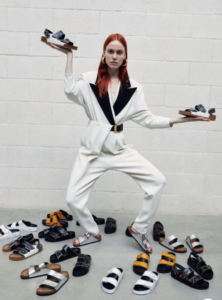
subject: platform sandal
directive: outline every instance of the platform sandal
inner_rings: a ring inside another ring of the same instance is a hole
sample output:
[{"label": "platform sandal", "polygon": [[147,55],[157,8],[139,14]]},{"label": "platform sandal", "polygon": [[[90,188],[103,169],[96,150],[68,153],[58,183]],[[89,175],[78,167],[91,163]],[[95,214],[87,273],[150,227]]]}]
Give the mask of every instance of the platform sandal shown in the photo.
[{"label": "platform sandal", "polygon": [[69,214],[65,211],[60,209],[60,210],[55,211],[57,212],[52,212],[48,214],[47,213],[47,218],[51,218],[55,215],[59,217],[62,220],[71,221],[73,220],[73,216]]},{"label": "platform sandal", "polygon": [[119,284],[122,279],[123,275],[123,269],[121,268],[115,268],[115,267],[108,271],[106,277],[103,277],[102,282],[102,287],[103,291],[104,291],[109,294],[113,294],[116,290],[117,289]]},{"label": "platform sandal", "polygon": [[66,229],[62,227],[57,227],[57,229],[50,233],[45,236],[45,241],[50,242],[58,242],[70,239],[73,239],[75,236],[75,232],[73,231],[66,231]]},{"label": "platform sandal", "polygon": [[204,260],[194,252],[191,252],[188,258],[187,262],[190,267],[194,270],[202,277],[206,280],[210,280],[212,279],[214,274],[211,266],[206,264]]},{"label": "platform sandal", "polygon": [[14,250],[12,254],[9,255],[9,259],[14,261],[18,261],[26,259],[33,256],[37,254],[43,250],[43,246],[40,243],[39,239],[35,239],[29,242],[25,241],[21,243],[21,244],[18,248]]},{"label": "platform sandal", "polygon": [[40,232],[39,231],[38,237],[41,238],[45,238],[45,236],[57,230],[57,228],[61,228],[62,227],[57,227],[57,226],[53,224],[54,225],[52,225],[48,228]]},{"label": "platform sandal", "polygon": [[51,264],[47,262],[44,262],[38,265],[33,265],[26,269],[22,271],[20,276],[22,280],[23,279],[30,279],[40,277],[48,274],[50,270],[55,270],[53,271],[60,272],[61,270],[61,265],[59,264]]},{"label": "platform sandal", "polygon": [[133,270],[135,274],[136,272],[136,274],[141,276],[147,269],[148,271],[148,266],[150,258],[149,254],[145,253],[139,253],[141,254],[137,255],[136,259],[133,264]]},{"label": "platform sandal", "polygon": [[90,255],[80,254],[78,257],[77,262],[74,267],[72,273],[74,277],[80,277],[86,275],[89,271],[91,261],[91,257]]},{"label": "platform sandal", "polygon": [[16,222],[15,222],[11,224],[7,225],[7,228],[11,230],[12,229],[16,229],[24,231],[31,231],[33,232],[38,230],[38,225],[34,224],[31,223],[31,222],[23,220],[21,220]]},{"label": "platform sandal", "polygon": [[161,260],[160,260],[158,265],[157,267],[157,271],[160,273],[170,273],[174,264],[175,264],[176,259],[176,255],[172,252],[167,252],[163,251],[161,256]]},{"label": "platform sandal", "polygon": [[117,227],[116,222],[117,224],[116,220],[110,217],[108,217],[105,224],[104,232],[107,234],[111,234],[116,232]]},{"label": "platform sandal", "polygon": [[158,221],[153,225],[153,237],[154,241],[159,241],[160,238],[164,238],[165,236],[164,228],[162,223]]},{"label": "platform sandal", "polygon": [[24,236],[22,236],[18,237],[18,239],[13,241],[8,244],[4,245],[2,249],[3,252],[9,252],[14,250],[20,246],[22,242],[26,241],[29,242],[34,239],[34,237],[32,233]]},{"label": "platform sandal", "polygon": [[42,220],[42,224],[46,226],[50,226],[55,225],[58,227],[68,227],[68,222],[61,220],[58,216],[54,215],[52,218],[44,219]]},{"label": "platform sandal", "polygon": [[77,248],[71,248],[67,245],[64,245],[62,249],[61,250],[57,250],[55,253],[50,256],[50,262],[52,263],[56,263],[64,261],[68,259],[69,259],[79,256],[81,252],[81,250]]},{"label": "platform sandal", "polygon": [[143,295],[151,293],[154,288],[156,285],[158,281],[159,277],[157,272],[151,271],[145,271],[142,276],[136,283],[133,289],[133,293],[139,295]]}]

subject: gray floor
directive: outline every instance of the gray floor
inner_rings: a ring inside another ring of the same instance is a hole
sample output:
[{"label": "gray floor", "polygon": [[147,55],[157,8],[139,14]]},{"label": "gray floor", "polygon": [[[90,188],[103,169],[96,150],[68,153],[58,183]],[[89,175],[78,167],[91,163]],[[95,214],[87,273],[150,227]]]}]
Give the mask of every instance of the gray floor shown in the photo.
[{"label": "gray floor", "polygon": [[[72,276],[72,270],[76,262],[76,258],[62,262],[62,270],[68,271],[70,275],[70,279],[58,293],[52,296],[40,298],[67,299],[109,299],[113,297],[115,299],[127,299],[148,298],[156,300],[164,299],[169,300],[176,299],[185,300],[221,299],[222,293],[222,285],[221,281],[222,275],[221,251],[222,247],[221,230],[221,217],[207,216],[167,216],[169,215],[156,216],[155,220],[161,221],[164,225],[167,236],[174,234],[183,242],[186,236],[193,233],[198,235],[204,245],[205,249],[201,255],[207,263],[211,265],[214,271],[214,278],[210,282],[210,288],[204,291],[194,290],[171,278],[170,274],[160,274],[158,285],[156,287],[150,295],[140,296],[132,294],[132,289],[139,276],[133,273],[132,268],[133,262],[138,254],[142,252],[134,240],[125,236],[125,230],[126,226],[131,224],[135,217],[133,214],[113,213],[98,213],[94,212],[97,216],[105,218],[109,216],[116,219],[118,227],[115,234],[107,235],[103,233],[104,224],[100,227],[103,234],[103,239],[101,243],[81,247],[82,253],[92,255],[91,267],[89,273],[85,276],[78,278]],[[65,243],[61,242],[55,244],[46,242],[41,239],[43,246],[43,251],[40,253],[23,261],[14,262],[8,259],[9,254],[1,252],[0,284],[1,288],[0,299],[8,300],[15,299],[23,300],[28,299],[40,299],[36,294],[36,290],[39,285],[44,279],[43,277],[27,280],[20,279],[20,272],[31,265],[40,263],[44,261],[48,261],[51,254],[62,247]],[[46,215],[47,211],[25,210],[11,210],[1,209],[0,216],[0,223],[6,225],[12,222],[23,219],[28,220],[39,225],[39,231],[47,227],[41,225],[41,221]],[[114,295],[109,295],[103,292],[101,288],[101,280],[108,270],[114,266],[123,268],[124,272],[124,277],[117,290]],[[150,239],[152,242],[153,251],[149,266],[149,270],[155,270],[160,259],[161,251],[168,250],[160,245],[151,238],[152,228],[150,226]],[[184,254],[177,254],[177,262],[186,267],[186,263],[190,250]],[[81,228],[76,226],[75,221],[71,221],[68,228],[75,231],[77,235],[84,233]],[[2,247],[8,240],[0,242]],[[66,243],[72,245],[72,239]],[[38,233],[34,233],[36,238]]]}]

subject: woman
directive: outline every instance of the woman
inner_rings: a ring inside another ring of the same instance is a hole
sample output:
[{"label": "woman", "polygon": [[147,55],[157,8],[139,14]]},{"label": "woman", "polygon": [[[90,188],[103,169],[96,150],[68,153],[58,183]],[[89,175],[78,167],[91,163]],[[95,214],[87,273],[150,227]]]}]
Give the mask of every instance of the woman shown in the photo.
[{"label": "woman", "polygon": [[145,194],[141,209],[136,219],[132,225],[128,227],[128,233],[137,241],[144,251],[151,253],[152,249],[149,241],[146,235],[147,229],[157,210],[161,197],[165,183],[165,177],[149,162],[134,149],[132,145],[125,143],[123,132],[123,123],[129,119],[143,126],[151,129],[172,127],[174,124],[195,121],[210,121],[202,117],[194,118],[188,118],[184,117],[177,119],[172,119],[153,115],[147,107],[141,85],[128,76],[127,67],[127,45],[124,37],[120,34],[111,34],[106,40],[104,44],[102,58],[97,72],[91,72],[83,73],[79,80],[75,82],[72,72],[72,62],[73,54],[71,50],[66,49],[62,49],[52,44],[48,44],[53,48],[59,50],[67,55],[67,59],[64,82],[65,88],[65,93],[68,99],[83,107],[89,119],[89,123],[87,128],[81,138],[81,147],[72,171],[67,193],[67,204],[82,226],[87,232],[73,241],[73,245],[77,247],[84,245],[101,241],[101,235],[99,229],[86,205],[92,188],[96,181],[102,174],[108,170],[117,170],[125,173],[132,177],[140,186],[144,190]]}]

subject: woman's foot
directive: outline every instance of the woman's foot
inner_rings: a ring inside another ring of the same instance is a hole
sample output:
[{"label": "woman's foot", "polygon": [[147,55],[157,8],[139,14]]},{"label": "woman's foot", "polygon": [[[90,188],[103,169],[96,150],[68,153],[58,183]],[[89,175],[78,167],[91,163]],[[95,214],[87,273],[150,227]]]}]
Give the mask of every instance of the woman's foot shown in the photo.
[{"label": "woman's foot", "polygon": [[91,234],[87,232],[88,233],[86,233],[82,236],[80,236],[73,241],[73,245],[76,247],[77,247],[93,243],[100,242],[102,238],[100,234],[96,236],[94,236]]},{"label": "woman's foot", "polygon": [[[137,235],[141,235],[141,243],[144,245],[141,245],[138,239],[136,239],[137,241],[144,250],[147,250],[147,252],[151,254],[153,251],[149,241],[145,234],[141,234],[132,227],[132,225],[128,227],[129,232],[132,234],[132,233]],[[145,249],[144,248],[145,246]]]}]

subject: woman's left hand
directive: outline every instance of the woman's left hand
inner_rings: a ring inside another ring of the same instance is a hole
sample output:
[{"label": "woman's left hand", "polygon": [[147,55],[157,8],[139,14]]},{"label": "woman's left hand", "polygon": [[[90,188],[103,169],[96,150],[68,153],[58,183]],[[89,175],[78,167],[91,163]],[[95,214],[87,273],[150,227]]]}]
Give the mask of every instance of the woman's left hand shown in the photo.
[{"label": "woman's left hand", "polygon": [[211,120],[207,118],[201,117],[180,117],[182,118],[175,119],[171,119],[170,122],[170,126],[172,126],[174,124],[184,123],[188,122],[192,122],[201,121],[210,122]]}]

